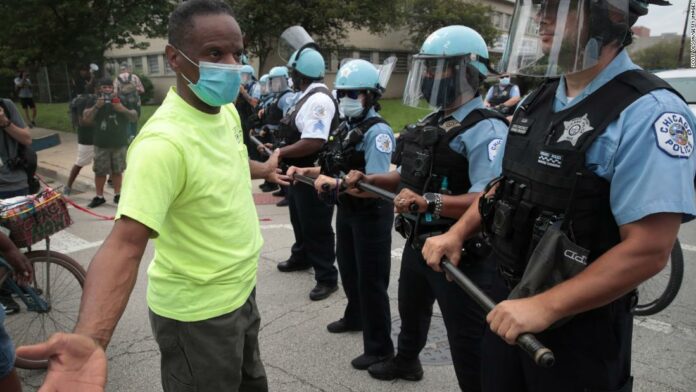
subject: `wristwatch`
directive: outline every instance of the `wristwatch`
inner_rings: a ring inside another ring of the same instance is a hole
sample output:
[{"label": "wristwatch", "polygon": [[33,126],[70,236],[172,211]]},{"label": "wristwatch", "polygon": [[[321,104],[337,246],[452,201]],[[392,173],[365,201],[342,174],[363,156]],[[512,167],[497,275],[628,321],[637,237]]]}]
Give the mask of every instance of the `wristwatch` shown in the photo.
[{"label": "wristwatch", "polygon": [[442,199],[441,194],[428,192],[423,194],[423,198],[425,199],[427,205],[426,212],[432,214],[436,219],[439,218],[440,213],[442,209]]}]

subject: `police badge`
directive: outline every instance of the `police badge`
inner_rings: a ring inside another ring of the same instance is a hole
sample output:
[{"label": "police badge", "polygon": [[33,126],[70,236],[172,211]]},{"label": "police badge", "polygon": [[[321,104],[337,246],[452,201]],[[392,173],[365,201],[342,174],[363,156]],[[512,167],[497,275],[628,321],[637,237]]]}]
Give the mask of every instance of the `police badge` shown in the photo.
[{"label": "police badge", "polygon": [[569,141],[571,145],[575,146],[578,140],[583,134],[588,132],[594,130],[589,121],[587,113],[583,117],[579,117],[568,121],[564,121],[564,130],[562,134],[557,141],[557,143],[564,141]]}]

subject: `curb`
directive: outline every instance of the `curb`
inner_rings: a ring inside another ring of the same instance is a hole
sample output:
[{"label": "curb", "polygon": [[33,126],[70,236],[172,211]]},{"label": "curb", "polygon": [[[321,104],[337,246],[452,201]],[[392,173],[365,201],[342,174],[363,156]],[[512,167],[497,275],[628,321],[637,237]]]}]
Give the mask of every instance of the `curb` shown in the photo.
[{"label": "curb", "polygon": [[[62,173],[53,169],[47,168],[40,165],[37,168],[37,174],[47,179],[51,179],[57,182],[62,186],[66,184],[69,176]],[[79,175],[73,184],[73,192],[86,193],[91,192],[95,192],[96,188],[93,182],[91,183],[79,178]],[[89,169],[88,170],[92,168],[86,167],[81,170]],[[107,192],[106,188],[104,192]]]}]

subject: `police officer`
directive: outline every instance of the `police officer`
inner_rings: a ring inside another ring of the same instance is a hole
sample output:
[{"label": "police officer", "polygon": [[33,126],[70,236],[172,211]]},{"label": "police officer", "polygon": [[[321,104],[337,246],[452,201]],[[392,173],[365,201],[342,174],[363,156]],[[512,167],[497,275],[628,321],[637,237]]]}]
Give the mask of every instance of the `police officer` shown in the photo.
[{"label": "police officer", "polygon": [[[280,148],[280,156],[283,162],[288,165],[302,167],[313,166],[318,154],[328,139],[330,131],[338,126],[338,110],[328,88],[321,82],[324,76],[325,68],[324,59],[313,44],[301,47],[293,53],[288,62],[295,90],[299,92],[294,104],[281,121],[281,125],[276,133],[286,146]],[[337,290],[338,271],[335,267],[334,233],[331,223],[334,207],[321,201],[313,188],[305,184],[297,183],[289,187],[288,193],[290,216],[295,236],[290,258],[278,264],[278,269],[282,272],[303,270],[313,267],[315,272],[316,285],[309,294],[310,300],[322,300]]]},{"label": "police officer", "polygon": [[[263,116],[265,109],[269,107],[274,98],[274,94],[271,93],[269,87],[269,74],[264,74],[259,79],[258,83],[260,95],[258,104],[254,109],[254,113],[249,120],[253,125],[250,132],[261,141],[266,142],[272,142],[272,136],[265,123]],[[278,185],[267,181],[265,181],[258,187],[264,192],[270,192],[278,189]],[[266,157],[265,154],[260,153],[259,157],[261,161],[265,161]]]},{"label": "police officer", "polygon": [[267,107],[273,99],[273,95],[270,91],[269,80],[269,75],[264,73],[259,79],[259,84],[260,94],[259,103],[257,107],[257,110],[263,109]]},{"label": "police officer", "polygon": [[243,65],[240,72],[241,73],[242,83],[235,106],[239,114],[242,126],[244,141],[251,159],[259,160],[259,155],[256,151],[256,146],[249,140],[249,131],[254,127],[250,120],[251,116],[255,114],[255,109],[259,102],[260,96],[260,89],[255,77],[255,73],[254,68],[250,65]]},{"label": "police officer", "polygon": [[[511,33],[504,64],[509,72],[533,76],[562,76],[547,80],[523,102],[513,118],[502,159],[502,177],[478,206],[474,205],[447,234],[428,239],[422,253],[436,270],[443,254],[457,264],[462,241],[481,227],[482,220],[494,248],[488,263],[498,266],[493,299],[501,302],[486,316],[490,327],[484,339],[483,383],[485,391],[631,391],[631,308],[635,303],[635,287],[661,270],[669,257],[681,222],[691,220],[695,214],[693,181],[696,162],[693,152],[695,117],[683,100],[664,81],[640,69],[630,59],[625,49],[631,42],[630,26],[648,12],[648,4],[669,5],[661,0],[605,0],[590,2],[545,1],[540,3],[518,0],[515,15],[536,15],[535,19],[523,19]],[[505,300],[521,279],[528,264],[546,262],[529,256],[537,244],[547,245],[547,234],[555,231],[565,235],[564,244],[581,250],[570,252],[566,246],[558,246],[554,262],[582,264],[584,270],[554,286],[525,297]],[[555,367],[548,369],[537,368],[519,349],[509,345],[523,332],[532,332],[557,355]],[[536,57],[519,50],[529,31],[538,31],[540,52]]]},{"label": "police officer", "polygon": [[375,363],[389,359],[393,356],[393,344],[391,338],[390,306],[387,292],[391,260],[391,232],[393,220],[393,206],[391,202],[375,198],[368,194],[349,192],[336,195],[342,181],[339,177],[352,169],[369,174],[385,173],[389,171],[392,150],[395,144],[392,128],[376,113],[379,108],[378,100],[382,92],[377,68],[367,61],[356,59],[348,62],[341,67],[336,76],[335,86],[340,108],[346,119],[332,134],[319,159],[321,167],[300,169],[291,168],[287,171],[289,175],[295,172],[316,177],[315,188],[325,199],[335,199],[338,203],[336,225],[337,259],[342,282],[348,302],[343,317],[327,326],[329,333],[363,330],[363,353],[350,362],[355,369],[364,370]]},{"label": "police officer", "polygon": [[[420,253],[420,247],[426,237],[445,232],[466,209],[495,174],[493,161],[505,136],[507,125],[502,115],[484,108],[478,89],[488,72],[488,52],[484,40],[476,31],[464,26],[453,25],[439,29],[428,37],[415,57],[404,92],[404,103],[415,106],[424,101],[438,110],[416,124],[408,126],[399,138],[395,159],[401,168],[386,175],[369,175],[365,177],[356,171],[349,173],[348,183],[353,184],[360,179],[388,189],[400,189],[395,201],[398,229],[408,240],[403,252],[398,291],[399,312],[401,319],[397,356],[388,361],[372,365],[368,370],[372,377],[387,380],[398,378],[420,380],[424,372],[417,356],[425,345],[432,314],[434,301],[438,301],[446,327],[456,373],[461,389],[474,392],[480,388],[480,345],[485,327],[483,312],[461,289],[427,267]],[[494,272],[492,267],[478,262],[473,255],[462,269],[485,289],[489,286]],[[414,203],[419,210],[415,214],[408,211]]]},{"label": "police officer", "polygon": [[484,105],[497,111],[504,115],[509,115],[513,113],[521,98],[520,90],[518,86],[511,83],[511,79],[509,75],[502,75],[498,84],[490,87],[487,93],[484,101]]}]

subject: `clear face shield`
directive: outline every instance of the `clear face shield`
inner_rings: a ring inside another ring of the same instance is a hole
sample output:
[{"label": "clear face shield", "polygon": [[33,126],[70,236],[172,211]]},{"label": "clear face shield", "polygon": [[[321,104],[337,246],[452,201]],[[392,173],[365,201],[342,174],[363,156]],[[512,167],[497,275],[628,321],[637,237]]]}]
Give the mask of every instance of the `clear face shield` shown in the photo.
[{"label": "clear face shield", "polygon": [[241,73],[241,84],[246,85],[248,85],[252,80],[252,75],[248,73]]},{"label": "clear face shield", "polygon": [[274,78],[269,78],[269,88],[271,93],[278,93],[283,92],[289,89],[288,81],[287,78],[283,77],[272,77]]},{"label": "clear face shield", "polygon": [[397,59],[395,56],[390,56],[380,65],[376,66],[379,74],[379,84],[385,91],[396,65]]},{"label": "clear face shield", "polygon": [[302,26],[297,25],[287,28],[281,35],[278,42],[278,54],[283,61],[288,62],[293,53],[297,50],[307,47],[312,47],[318,49],[318,45],[315,42]]},{"label": "clear face shield", "polygon": [[418,56],[414,57],[412,68],[408,75],[404,90],[403,103],[408,106],[426,109],[449,109],[458,107],[472,99],[476,95],[480,82],[480,72],[471,64],[471,57],[467,55],[453,57],[434,57]]},{"label": "clear face shield", "polygon": [[506,50],[500,63],[500,72],[531,76],[554,77],[586,70],[596,65],[604,49],[608,47],[620,48],[623,41],[629,32],[629,0],[518,0],[513,18]]},{"label": "clear face shield", "polygon": [[260,93],[263,97],[264,96],[269,94],[269,85],[268,81],[260,81],[259,83],[260,89]]}]

